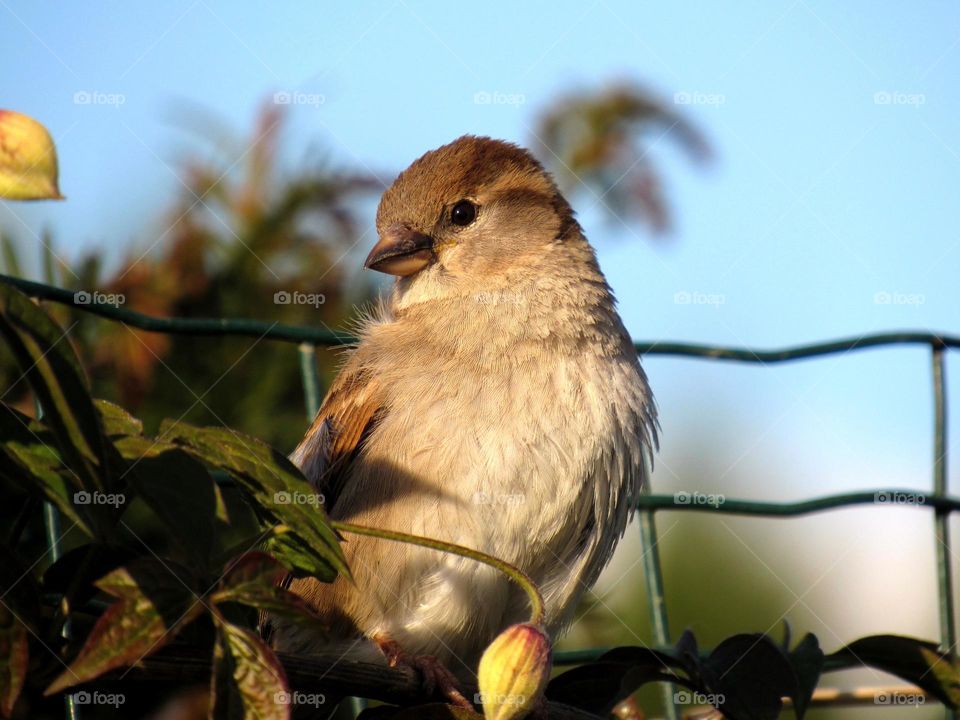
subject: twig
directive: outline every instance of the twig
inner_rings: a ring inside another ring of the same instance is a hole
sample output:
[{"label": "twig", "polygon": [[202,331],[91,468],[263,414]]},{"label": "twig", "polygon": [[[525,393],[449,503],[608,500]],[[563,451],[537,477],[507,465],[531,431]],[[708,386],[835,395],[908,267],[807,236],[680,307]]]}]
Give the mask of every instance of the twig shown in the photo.
[{"label": "twig", "polygon": [[[321,693],[331,697],[358,696],[389,703],[404,705],[429,702],[433,699],[423,696],[423,681],[415,671],[407,666],[390,667],[380,664],[347,660],[336,654],[321,654],[308,657],[278,652],[278,657],[284,666],[291,689],[304,693]],[[107,674],[93,682],[89,686],[109,686],[117,684],[122,675],[124,686],[135,683],[209,684],[211,668],[210,659],[205,652],[202,656],[198,648],[174,644],[145,659],[134,668]],[[547,703],[549,720],[603,720],[598,716],[563,704]],[[463,688],[467,697],[473,697],[477,689],[466,684]]]}]

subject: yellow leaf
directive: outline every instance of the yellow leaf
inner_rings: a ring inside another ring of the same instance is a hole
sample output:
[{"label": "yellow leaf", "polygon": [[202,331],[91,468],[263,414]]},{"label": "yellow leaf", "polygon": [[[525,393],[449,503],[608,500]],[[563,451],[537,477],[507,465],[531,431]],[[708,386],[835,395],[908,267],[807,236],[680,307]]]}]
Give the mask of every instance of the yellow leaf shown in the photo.
[{"label": "yellow leaf", "polygon": [[62,199],[58,186],[58,165],[55,145],[47,129],[31,117],[9,110],[0,110],[0,198],[20,200]]}]

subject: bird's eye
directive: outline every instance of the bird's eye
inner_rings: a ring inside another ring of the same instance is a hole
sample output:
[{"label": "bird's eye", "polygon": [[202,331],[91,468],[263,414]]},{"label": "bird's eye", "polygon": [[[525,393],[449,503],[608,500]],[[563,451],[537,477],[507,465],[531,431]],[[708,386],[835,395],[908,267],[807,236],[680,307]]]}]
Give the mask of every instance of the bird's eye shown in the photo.
[{"label": "bird's eye", "polygon": [[465,200],[461,200],[452,207],[450,218],[452,223],[461,227],[470,225],[475,220],[477,212],[477,207],[472,202]]}]

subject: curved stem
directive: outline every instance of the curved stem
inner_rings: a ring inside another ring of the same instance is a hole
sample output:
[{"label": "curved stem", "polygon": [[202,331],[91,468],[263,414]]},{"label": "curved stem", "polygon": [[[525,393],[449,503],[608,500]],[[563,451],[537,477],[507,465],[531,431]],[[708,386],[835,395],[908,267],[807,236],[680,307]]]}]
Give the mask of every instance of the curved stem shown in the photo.
[{"label": "curved stem", "polygon": [[524,590],[531,604],[531,623],[539,626],[543,624],[545,615],[543,600],[540,591],[530,577],[514,566],[494,556],[463,546],[430,538],[394,531],[331,520],[330,525],[338,531],[369,536],[421,546],[465,557],[483,563],[496,569],[506,575]]}]

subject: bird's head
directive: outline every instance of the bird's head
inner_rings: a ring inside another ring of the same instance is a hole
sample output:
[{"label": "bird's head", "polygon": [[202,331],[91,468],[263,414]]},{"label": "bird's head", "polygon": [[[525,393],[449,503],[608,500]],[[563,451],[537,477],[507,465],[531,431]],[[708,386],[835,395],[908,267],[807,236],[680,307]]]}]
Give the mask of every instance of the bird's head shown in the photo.
[{"label": "bird's head", "polygon": [[434,281],[481,282],[523,265],[542,254],[546,246],[580,232],[572,210],[540,163],[527,151],[510,143],[482,137],[464,136],[421,157],[405,170],[383,196],[376,216],[379,239],[364,263],[369,268],[404,278],[431,277]]}]

